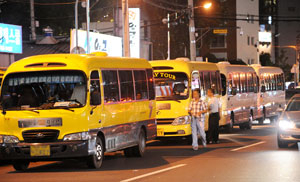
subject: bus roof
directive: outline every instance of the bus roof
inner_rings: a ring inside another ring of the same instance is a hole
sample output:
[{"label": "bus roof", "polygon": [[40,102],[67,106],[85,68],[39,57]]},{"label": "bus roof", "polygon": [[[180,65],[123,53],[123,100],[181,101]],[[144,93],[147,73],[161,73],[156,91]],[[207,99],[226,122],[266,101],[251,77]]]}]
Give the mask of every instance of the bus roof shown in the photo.
[{"label": "bus roof", "polygon": [[250,67],[252,66],[244,65],[233,65],[228,62],[219,62],[218,64],[217,62],[218,69],[219,67],[220,72],[226,74],[234,72],[255,72],[254,68]]},{"label": "bus roof", "polygon": [[255,64],[256,65],[251,65],[255,70],[258,76],[259,75],[266,73],[271,73],[275,74],[276,73],[278,74],[283,73],[282,69],[278,67],[266,66],[257,65]]},{"label": "bus roof", "polygon": [[172,72],[177,71],[175,72],[181,71],[187,73],[189,73],[194,70],[203,70],[209,71],[218,70],[217,66],[213,63],[209,63],[196,61],[178,60],[157,60],[155,61],[150,61],[150,63],[152,66],[154,71],[168,71]]},{"label": "bus roof", "polygon": [[143,59],[135,58],[111,57],[101,56],[93,54],[49,54],[47,55],[41,55],[28,57],[15,62],[8,68],[6,73],[15,72],[41,71],[58,70],[80,70],[84,71],[88,73],[90,69],[105,68],[135,68],[139,69],[140,68],[151,68],[151,66],[147,60]]}]

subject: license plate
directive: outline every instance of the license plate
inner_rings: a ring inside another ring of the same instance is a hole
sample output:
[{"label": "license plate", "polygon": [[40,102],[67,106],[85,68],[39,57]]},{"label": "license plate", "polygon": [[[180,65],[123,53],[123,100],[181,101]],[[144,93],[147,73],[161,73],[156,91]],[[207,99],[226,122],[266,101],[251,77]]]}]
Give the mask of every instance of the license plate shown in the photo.
[{"label": "license plate", "polygon": [[44,145],[40,146],[30,146],[30,155],[33,156],[50,156],[50,145]]},{"label": "license plate", "polygon": [[157,136],[164,136],[164,130],[163,129],[159,129],[158,127],[157,132]]}]

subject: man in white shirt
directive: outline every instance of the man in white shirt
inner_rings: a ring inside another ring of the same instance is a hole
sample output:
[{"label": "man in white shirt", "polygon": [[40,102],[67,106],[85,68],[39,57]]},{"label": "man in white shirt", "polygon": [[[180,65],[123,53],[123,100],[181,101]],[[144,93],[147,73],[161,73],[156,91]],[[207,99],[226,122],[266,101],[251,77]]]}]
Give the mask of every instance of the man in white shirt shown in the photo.
[{"label": "man in white shirt", "polygon": [[219,143],[219,126],[220,114],[219,116],[220,108],[220,103],[218,98],[214,97],[214,90],[209,88],[207,94],[209,98],[208,104],[209,118],[209,127],[208,132],[207,143]]}]

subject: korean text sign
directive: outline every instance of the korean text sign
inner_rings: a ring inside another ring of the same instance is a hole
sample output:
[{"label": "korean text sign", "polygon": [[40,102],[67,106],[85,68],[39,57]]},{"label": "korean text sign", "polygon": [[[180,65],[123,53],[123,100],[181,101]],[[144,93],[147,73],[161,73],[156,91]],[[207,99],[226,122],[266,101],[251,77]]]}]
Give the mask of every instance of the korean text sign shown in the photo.
[{"label": "korean text sign", "polygon": [[21,26],[6,24],[0,23],[0,52],[13,53],[17,53],[21,54],[22,52],[22,28]]}]

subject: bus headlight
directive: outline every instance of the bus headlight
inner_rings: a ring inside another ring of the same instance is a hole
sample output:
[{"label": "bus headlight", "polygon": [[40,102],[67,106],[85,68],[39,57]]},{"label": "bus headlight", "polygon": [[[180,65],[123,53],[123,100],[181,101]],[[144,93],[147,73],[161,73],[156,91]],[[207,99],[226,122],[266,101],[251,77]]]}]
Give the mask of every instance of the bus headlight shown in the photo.
[{"label": "bus headlight", "polygon": [[81,133],[76,133],[68,134],[64,136],[63,141],[71,141],[82,140],[86,140],[90,139],[90,134],[89,136],[88,132],[79,132]]},{"label": "bus headlight", "polygon": [[19,139],[15,136],[9,135],[0,135],[0,143],[5,143],[10,144],[15,143],[19,143]]},{"label": "bus headlight", "polygon": [[190,124],[191,120],[191,117],[189,116],[181,116],[183,117],[179,117],[175,119],[172,123],[172,125],[181,125]]},{"label": "bus headlight", "polygon": [[278,124],[279,128],[283,130],[291,129],[295,128],[295,123],[291,121],[284,120],[280,120]]}]

